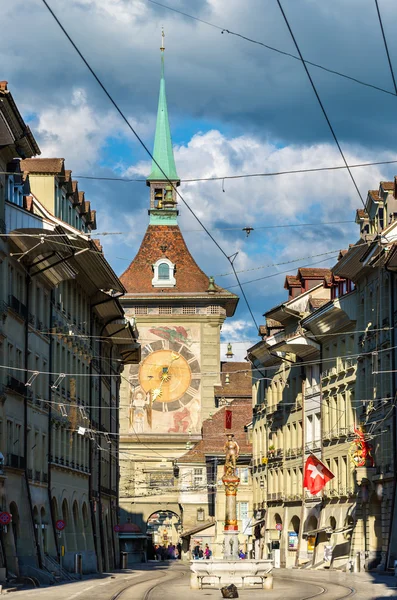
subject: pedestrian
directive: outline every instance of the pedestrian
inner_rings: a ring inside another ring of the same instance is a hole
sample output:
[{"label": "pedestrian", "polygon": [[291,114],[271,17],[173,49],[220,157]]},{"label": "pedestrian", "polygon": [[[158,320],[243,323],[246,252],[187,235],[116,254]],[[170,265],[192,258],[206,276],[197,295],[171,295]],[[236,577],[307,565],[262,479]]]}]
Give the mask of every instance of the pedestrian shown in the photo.
[{"label": "pedestrian", "polygon": [[240,549],[238,555],[240,559],[244,559],[246,558],[246,554],[244,553],[242,549]]},{"label": "pedestrian", "polygon": [[210,549],[208,544],[206,544],[204,552],[205,558],[207,560],[211,558],[212,554],[212,553],[211,549]]},{"label": "pedestrian", "polygon": [[199,547],[198,543],[193,549],[193,558],[194,560],[198,560],[199,558],[200,545]]},{"label": "pedestrian", "polygon": [[199,560],[204,560],[204,553],[202,548],[200,546],[199,548]]}]

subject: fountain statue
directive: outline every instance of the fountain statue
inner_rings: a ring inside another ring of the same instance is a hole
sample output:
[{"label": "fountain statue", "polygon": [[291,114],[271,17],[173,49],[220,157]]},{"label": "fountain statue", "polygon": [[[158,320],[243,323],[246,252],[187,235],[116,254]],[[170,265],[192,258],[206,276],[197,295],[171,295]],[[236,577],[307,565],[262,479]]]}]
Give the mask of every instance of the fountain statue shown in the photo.
[{"label": "fountain statue", "polygon": [[240,480],[236,473],[236,467],[240,449],[232,433],[227,433],[227,438],[224,446],[225,456],[224,473],[222,479],[225,489],[226,499],[223,550],[223,559],[213,559],[201,561],[192,560],[191,565],[191,589],[203,589],[207,587],[220,588],[232,584],[240,588],[259,588],[272,589],[272,561],[268,559],[239,559],[239,553],[237,508],[237,492]]}]

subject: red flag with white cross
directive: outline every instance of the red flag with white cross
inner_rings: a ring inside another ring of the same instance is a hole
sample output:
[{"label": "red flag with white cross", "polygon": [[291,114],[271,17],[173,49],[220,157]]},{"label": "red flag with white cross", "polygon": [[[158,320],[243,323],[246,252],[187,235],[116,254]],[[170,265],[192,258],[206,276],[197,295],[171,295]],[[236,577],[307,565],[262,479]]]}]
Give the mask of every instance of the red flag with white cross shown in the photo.
[{"label": "red flag with white cross", "polygon": [[307,460],[305,465],[303,487],[307,489],[310,494],[314,495],[321,491],[330,480],[334,478],[334,474],[318,459],[314,455],[310,455]]},{"label": "red flag with white cross", "polygon": [[225,412],[225,429],[231,429],[232,427],[232,412],[230,409],[226,409]]}]

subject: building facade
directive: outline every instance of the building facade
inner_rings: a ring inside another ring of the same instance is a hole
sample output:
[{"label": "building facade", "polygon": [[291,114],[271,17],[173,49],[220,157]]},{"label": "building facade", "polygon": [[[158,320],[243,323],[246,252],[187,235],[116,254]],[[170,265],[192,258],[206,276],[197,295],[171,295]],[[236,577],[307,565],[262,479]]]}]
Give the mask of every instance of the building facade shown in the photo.
[{"label": "building facade", "polygon": [[[23,160],[16,159],[18,147],[9,145],[1,171],[6,172],[1,198],[3,230],[1,241],[2,307],[1,364],[7,367],[0,372],[2,404],[0,427],[3,461],[1,509],[11,516],[11,523],[1,529],[2,566],[10,574],[25,574],[49,582],[56,571],[61,578],[60,559],[65,570],[73,570],[75,554],[82,554],[84,572],[113,569],[118,565],[118,539],[112,528],[117,523],[118,471],[118,422],[117,417],[120,374],[124,365],[140,360],[133,324],[125,320],[118,297],[124,293],[124,288],[106,261],[99,245],[88,236],[95,227],[95,214],[64,166],[64,160],[32,158],[39,151],[30,133],[32,152],[18,152]],[[10,94],[3,84],[4,106],[17,110]],[[62,520],[65,528],[59,532],[55,524]]]},{"label": "building facade", "polygon": [[122,520],[130,519],[145,533],[148,525],[155,541],[161,521],[173,522],[168,540],[176,543],[184,526],[178,490],[173,471],[174,462],[186,452],[188,446],[200,441],[202,422],[215,411],[214,386],[220,383],[220,331],[225,318],[233,315],[238,300],[235,295],[221,288],[199,268],[189,251],[178,225],[177,188],[180,182],[176,170],[173,154],[165,93],[164,60],[162,55],[160,91],[152,170],[147,180],[149,191],[149,224],[137,255],[120,278],[128,293],[122,298],[122,306],[127,316],[135,319],[142,348],[142,360],[140,365],[131,365],[122,382],[120,419],[121,449],[121,488],[120,501]]},{"label": "building facade", "polygon": [[[318,567],[384,569],[392,567],[397,553],[394,521],[395,501],[395,397],[396,393],[394,341],[395,289],[396,193],[395,182],[381,182],[379,190],[369,192],[365,209],[357,211],[357,222],[360,226],[360,240],[341,253],[333,270],[313,270],[309,278],[317,271],[319,281],[302,284],[302,277],[309,269],[299,269],[297,276],[286,277],[289,301],[266,313],[266,326],[259,328],[263,340],[248,351],[255,368],[253,437],[254,475],[254,501],[258,519],[255,536],[258,554],[276,553],[280,565]],[[312,497],[302,486],[302,474],[308,454],[317,455],[335,476],[321,492]],[[301,456],[295,467],[290,462],[291,453]],[[300,451],[294,451],[295,438]]]}]

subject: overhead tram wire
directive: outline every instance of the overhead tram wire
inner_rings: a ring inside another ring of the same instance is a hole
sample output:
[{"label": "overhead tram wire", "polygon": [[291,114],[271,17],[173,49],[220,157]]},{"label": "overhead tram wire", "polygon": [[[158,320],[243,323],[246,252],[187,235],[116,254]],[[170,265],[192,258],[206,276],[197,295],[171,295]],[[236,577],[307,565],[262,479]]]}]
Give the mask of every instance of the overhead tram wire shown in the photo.
[{"label": "overhead tram wire", "polygon": [[298,44],[282,6],[280,0],[276,0],[281,12],[299,56],[306,73],[316,97],[327,123],[336,144],[347,169],[354,186],[365,210],[366,205],[351,171],[334,130],[324,106],[305,62],[302,55]]},{"label": "overhead tram wire", "polygon": [[171,180],[169,179],[148,148],[122,111],[105,86],[99,78],[82,53],[74,42],[49,5],[46,0],[42,1],[60,28],[80,57],[95,79],[123,120],[155,164],[163,175],[165,179],[171,186],[177,195],[182,201],[192,215],[206,232],[215,245],[229,262],[235,275],[239,287],[256,328],[258,329],[258,324],[252,310],[234,267],[233,260],[223,249],[219,243],[185,200]]},{"label": "overhead tram wire", "polygon": [[378,0],[375,0],[375,3],[379,22],[383,39],[384,44],[387,57],[391,75],[395,91],[396,96],[397,94],[397,87],[394,73],[391,61],[391,59],[389,51],[385,33],[384,30],[382,20],[378,3]]},{"label": "overhead tram wire", "polygon": [[[295,55],[286,51],[281,50],[258,40],[253,39],[215,24],[199,18],[154,0],[146,0],[149,2],[165,9],[179,14],[193,20],[197,21],[221,31],[221,33],[225,33],[242,39],[248,42],[261,46],[269,50],[296,60],[301,61],[302,59]],[[396,96],[397,94],[391,91],[376,85],[365,82],[356,78],[307,60],[304,60],[304,63],[338,76],[367,87],[371,88],[389,95]]]},{"label": "overhead tram wire", "polygon": [[[346,166],[346,165],[323,167],[317,167],[302,169],[287,170],[275,172],[252,173],[244,174],[220,176],[203,177],[199,178],[181,179],[181,183],[207,182],[229,180],[265,177],[270,177],[286,175],[307,173],[339,170],[382,165],[396,164],[397,160],[391,160],[389,161],[380,161],[360,163]],[[78,179],[83,179],[97,181],[113,181],[125,183],[146,183],[146,179],[138,178],[110,177],[105,176],[83,175],[77,174],[73,176]],[[16,172],[0,171],[1,175],[15,175]],[[66,178],[66,176],[57,175],[59,179]]]}]

